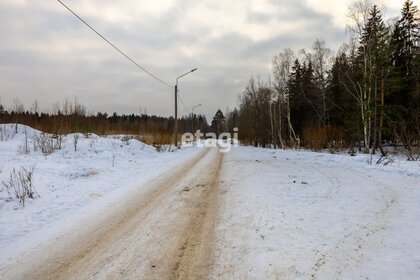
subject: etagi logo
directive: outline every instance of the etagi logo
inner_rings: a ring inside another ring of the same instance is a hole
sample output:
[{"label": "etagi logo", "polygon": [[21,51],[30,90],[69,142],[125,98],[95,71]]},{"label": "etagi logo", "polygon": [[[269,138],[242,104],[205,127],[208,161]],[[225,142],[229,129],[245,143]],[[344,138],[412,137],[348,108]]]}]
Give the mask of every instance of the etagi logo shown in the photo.
[{"label": "etagi logo", "polygon": [[[205,134],[198,130],[193,134],[191,133],[184,133],[182,136],[182,145],[187,147],[191,147],[195,145],[198,147],[215,147],[219,146],[222,153],[226,153],[230,152],[232,147],[238,147],[239,143],[238,138],[238,128],[234,127],[233,130],[233,134],[226,132],[220,134],[218,139],[216,133],[210,132]],[[196,139],[196,142],[193,140]],[[203,139],[201,138],[206,137]]]}]

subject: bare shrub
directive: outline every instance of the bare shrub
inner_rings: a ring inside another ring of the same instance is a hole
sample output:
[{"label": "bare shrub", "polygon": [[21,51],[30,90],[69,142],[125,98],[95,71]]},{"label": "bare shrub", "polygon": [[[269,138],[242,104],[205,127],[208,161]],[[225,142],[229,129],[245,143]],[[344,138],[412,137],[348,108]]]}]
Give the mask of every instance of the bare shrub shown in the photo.
[{"label": "bare shrub", "polygon": [[171,144],[167,145],[153,145],[159,153],[160,152],[171,152],[173,151],[173,147],[172,149],[173,145]]},{"label": "bare shrub", "polygon": [[36,140],[36,135],[34,134],[31,138],[31,142],[33,146],[33,151],[36,152],[37,152],[39,147]]},{"label": "bare shrub", "polygon": [[419,161],[420,159],[420,147],[419,147],[412,145],[413,146],[409,146],[409,148],[406,148],[402,149],[402,150],[404,154],[407,158],[408,161]]},{"label": "bare shrub", "polygon": [[48,135],[44,133],[39,134],[41,135],[34,135],[33,138],[34,145],[38,146],[41,150],[43,154],[48,155],[52,153],[56,148],[56,144],[53,138]]},{"label": "bare shrub", "polygon": [[303,128],[303,133],[304,143],[306,147],[314,151],[321,151],[321,150],[326,148],[327,146],[327,132],[325,128],[312,125],[308,125]]},{"label": "bare shrub", "polygon": [[382,165],[384,166],[389,165],[393,163],[394,163],[395,159],[395,156],[391,154],[385,154],[387,155],[383,155],[377,160],[376,165]]},{"label": "bare shrub", "polygon": [[0,141],[8,141],[8,140],[13,138],[15,134],[10,130],[7,127],[7,126],[0,125]]},{"label": "bare shrub", "polygon": [[74,133],[73,136],[73,142],[74,150],[76,153],[77,149],[77,145],[79,140],[79,135],[76,133]]},{"label": "bare shrub", "polygon": [[121,137],[121,141],[126,142],[128,142],[130,140],[136,138],[132,135],[124,135]]},{"label": "bare shrub", "polygon": [[329,152],[333,154],[338,152],[344,149],[345,145],[343,140],[344,136],[343,130],[340,128],[328,126],[326,127],[327,139],[327,144]]},{"label": "bare shrub", "polygon": [[27,128],[25,125],[24,134],[25,138],[24,143],[24,148],[25,154],[28,154],[30,151],[28,137]]},{"label": "bare shrub", "polygon": [[65,135],[60,133],[56,134],[52,137],[55,139],[56,145],[55,144],[56,149],[57,149],[61,150],[63,146],[63,144],[65,140]]},{"label": "bare shrub", "polygon": [[411,131],[407,128],[405,124],[402,125],[402,126],[400,135],[397,135],[399,138],[403,146],[402,152],[406,156],[408,161],[416,161],[420,160],[420,143],[419,134],[420,133]]},{"label": "bare shrub", "polygon": [[355,156],[356,154],[356,152],[355,147],[351,147],[348,152],[349,155],[351,156]]},{"label": "bare shrub", "polygon": [[2,181],[3,187],[8,194],[11,199],[14,197],[18,199],[21,204],[22,202],[22,207],[25,207],[25,199],[28,198],[35,199],[36,197],[40,197],[33,185],[33,181],[34,167],[33,167],[28,171],[22,166],[18,172],[14,167],[10,174],[9,179],[7,182]]},{"label": "bare shrub", "polygon": [[29,154],[30,152],[28,136],[27,131],[26,125],[24,128],[24,135],[25,137],[23,145],[20,145],[18,148],[18,153],[21,154]]}]

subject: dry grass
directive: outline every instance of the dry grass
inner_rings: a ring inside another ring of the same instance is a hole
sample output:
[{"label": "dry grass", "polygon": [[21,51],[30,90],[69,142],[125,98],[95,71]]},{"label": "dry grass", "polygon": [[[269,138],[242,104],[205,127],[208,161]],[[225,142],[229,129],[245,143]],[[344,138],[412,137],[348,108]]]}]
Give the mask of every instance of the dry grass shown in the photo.
[{"label": "dry grass", "polygon": [[343,149],[345,145],[343,141],[343,130],[340,128],[328,126],[324,127],[321,127],[317,125],[306,125],[303,130],[303,138],[305,147],[314,151],[320,151],[324,149],[328,149],[330,153],[335,153]]},{"label": "dry grass", "polygon": [[323,149],[327,148],[327,130],[325,127],[321,127],[312,125],[305,125],[302,132],[303,136],[304,145],[305,147],[314,151],[320,151]]},{"label": "dry grass", "polygon": [[[151,145],[161,145],[172,144],[174,141],[174,135],[171,133],[164,133],[160,132],[162,133],[155,133],[153,134],[149,133],[142,136],[140,140],[145,143]],[[180,138],[179,136],[179,140],[180,142]]]}]

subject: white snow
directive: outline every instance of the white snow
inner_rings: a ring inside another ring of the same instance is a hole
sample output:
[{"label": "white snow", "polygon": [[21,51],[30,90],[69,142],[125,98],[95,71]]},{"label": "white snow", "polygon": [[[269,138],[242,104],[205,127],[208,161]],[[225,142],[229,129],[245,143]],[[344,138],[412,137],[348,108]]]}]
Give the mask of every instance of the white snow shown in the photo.
[{"label": "white snow", "polygon": [[216,263],[212,276],[218,279],[405,279],[418,279],[420,275],[420,172],[419,162],[407,162],[398,158],[391,166],[367,165],[365,154],[354,157],[319,153],[263,149],[248,147],[239,147],[226,154],[221,179],[221,186],[223,195],[216,235]]},{"label": "white snow", "polygon": [[0,188],[0,265],[10,260],[20,252],[28,249],[50,238],[96,212],[100,212],[109,207],[121,196],[136,188],[141,187],[143,183],[164,172],[173,166],[190,158],[197,154],[198,148],[181,149],[174,152],[157,152],[155,148],[135,140],[123,141],[114,137],[106,138],[90,134],[88,138],[81,133],[76,153],[73,146],[73,135],[68,135],[65,140],[64,147],[47,156],[43,155],[40,150],[35,151],[30,143],[31,153],[25,155],[18,152],[25,141],[24,131],[26,130],[30,142],[33,134],[41,133],[26,126],[19,125],[17,134],[14,133],[14,124],[0,124],[3,141],[0,141],[0,184],[8,181],[10,171],[15,167],[17,171],[22,166],[28,170],[35,165],[34,178],[34,185],[41,198],[33,199],[26,199],[24,209],[16,198],[6,203],[7,193]]},{"label": "white snow", "polygon": [[[209,278],[221,279],[419,279],[420,272],[420,162],[406,162],[403,158],[396,157],[394,162],[386,166],[368,165],[366,155],[350,156],[346,154],[335,155],[305,151],[264,149],[249,147],[238,147],[225,154],[220,179],[220,205],[215,235],[215,264]],[[113,206],[119,198],[140,187],[168,169],[198,154],[200,148],[192,148],[160,153],[154,148],[135,140],[123,141],[119,139],[80,135],[78,151],[74,151],[71,134],[67,137],[64,148],[46,156],[39,151],[32,151],[26,155],[18,153],[19,148],[24,142],[24,126],[19,126],[19,134],[13,134],[14,125],[1,125],[3,141],[0,141],[0,182],[7,180],[12,168],[35,166],[34,184],[41,197],[34,200],[28,199],[24,209],[16,199],[10,202],[0,199],[0,265],[10,261],[21,252],[49,239],[90,216],[97,215]],[[26,128],[28,135],[40,132]],[[0,191],[0,198],[7,198],[6,193]],[[111,166],[115,156],[115,167]]]}]

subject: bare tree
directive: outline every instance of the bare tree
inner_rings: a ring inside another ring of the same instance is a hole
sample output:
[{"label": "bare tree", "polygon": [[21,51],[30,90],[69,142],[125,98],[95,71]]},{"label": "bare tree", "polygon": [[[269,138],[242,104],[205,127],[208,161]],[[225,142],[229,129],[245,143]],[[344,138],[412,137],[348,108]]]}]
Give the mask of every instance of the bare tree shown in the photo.
[{"label": "bare tree", "polygon": [[311,63],[315,74],[315,78],[317,82],[317,86],[321,95],[321,102],[322,120],[321,120],[324,127],[326,126],[327,118],[327,103],[326,99],[327,87],[327,79],[330,62],[333,53],[332,50],[327,47],[324,40],[316,39],[313,45],[312,52],[307,52],[304,48],[300,52],[306,57],[307,61]]},{"label": "bare tree", "polygon": [[71,103],[67,97],[66,97],[62,105],[62,112],[64,116],[64,126],[63,130],[65,133],[69,133],[70,131],[69,127],[69,123],[68,119],[70,114],[71,114]]},{"label": "bare tree", "polygon": [[[287,122],[288,130],[288,135],[289,139],[298,140],[295,133],[291,122],[290,107],[289,89],[288,85],[290,72],[292,64],[294,59],[294,55],[292,49],[286,48],[279,54],[274,56],[272,60],[272,65],[274,77],[274,88],[277,94],[278,108],[278,128],[277,132],[280,144],[283,149],[284,145],[282,138],[282,117],[285,116]],[[283,107],[286,107],[284,111]]]},{"label": "bare tree", "polygon": [[[368,55],[363,55],[362,70],[363,76],[362,83],[353,78],[349,73],[345,73],[344,77],[352,86],[347,86],[345,81],[343,84],[349,94],[355,98],[360,107],[361,118],[362,122],[365,147],[365,151],[367,154],[370,150],[371,118],[369,104],[370,106],[372,91],[371,84],[372,77],[371,72],[371,62]],[[347,17],[351,19],[352,24],[347,26],[347,30],[351,33],[351,41],[350,43],[352,55],[349,57],[353,56],[358,48],[365,54],[369,52],[369,46],[365,44],[361,45],[359,41],[363,34],[364,29],[369,17],[369,13],[373,6],[373,1],[369,0],[360,0],[352,5],[348,10]]]},{"label": "bare tree", "polygon": [[24,113],[24,106],[20,99],[16,98],[14,98],[13,101],[13,105],[12,109],[15,114],[15,133],[17,133],[19,118],[22,113]]},{"label": "bare tree", "polygon": [[37,100],[35,100],[31,106],[30,111],[34,114],[36,115],[39,111],[39,105]]}]

